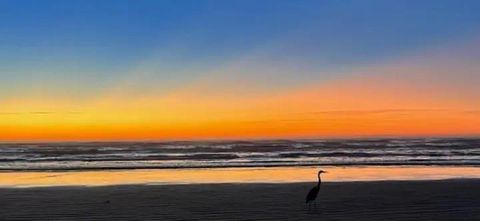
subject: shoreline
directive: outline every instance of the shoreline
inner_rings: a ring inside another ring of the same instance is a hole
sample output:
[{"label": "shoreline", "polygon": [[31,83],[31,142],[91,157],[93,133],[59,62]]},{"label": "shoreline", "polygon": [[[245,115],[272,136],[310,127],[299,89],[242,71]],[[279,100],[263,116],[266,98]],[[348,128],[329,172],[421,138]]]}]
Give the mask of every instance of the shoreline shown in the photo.
[{"label": "shoreline", "polygon": [[[48,189],[60,189],[64,190],[71,189],[79,189],[86,188],[84,189],[107,188],[118,188],[141,187],[173,187],[202,186],[246,186],[251,185],[253,186],[260,185],[258,186],[267,185],[273,186],[278,185],[309,185],[313,187],[318,183],[314,182],[307,182],[294,181],[290,182],[233,182],[211,183],[141,183],[123,184],[101,185],[66,185],[44,186],[24,186],[20,187],[12,186],[0,186],[0,191],[5,190],[9,190]],[[480,183],[480,178],[447,178],[445,179],[436,179],[414,180],[368,180],[346,181],[322,181],[322,185],[330,185],[371,184],[394,183],[426,183],[431,182],[435,183],[440,182],[471,182]]]},{"label": "shoreline", "polygon": [[420,163],[411,163],[371,163],[372,164],[364,163],[360,164],[352,163],[353,164],[343,163],[336,164],[328,163],[324,164],[318,163],[312,163],[289,165],[284,164],[264,165],[244,165],[212,166],[146,166],[124,167],[89,167],[67,168],[0,168],[0,173],[7,172],[66,172],[99,171],[144,170],[153,170],[196,169],[214,169],[259,168],[267,168],[304,167],[375,167],[448,167],[480,167],[480,163],[470,163],[466,164],[452,163],[443,163],[439,164],[435,163],[430,164]]},{"label": "shoreline", "polygon": [[[116,170],[74,171],[70,171],[14,172],[0,172],[0,187],[26,187],[49,186],[103,186],[139,184],[160,185],[187,184],[245,183],[299,183],[315,181],[319,167],[260,167],[250,168],[213,168],[191,169],[172,169]],[[439,180],[458,179],[480,179],[480,167],[436,166],[368,166],[346,167],[331,167],[320,167],[330,172],[323,176],[325,182],[377,181]]]}]

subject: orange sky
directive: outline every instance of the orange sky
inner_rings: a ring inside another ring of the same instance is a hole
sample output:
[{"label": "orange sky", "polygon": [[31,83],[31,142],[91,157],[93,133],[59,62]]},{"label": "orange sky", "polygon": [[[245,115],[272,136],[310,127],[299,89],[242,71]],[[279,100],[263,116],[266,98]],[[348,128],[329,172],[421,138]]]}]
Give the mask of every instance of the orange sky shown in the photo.
[{"label": "orange sky", "polygon": [[342,77],[279,89],[269,90],[268,85],[258,86],[255,79],[236,77],[232,79],[217,79],[218,74],[238,69],[235,64],[220,68],[203,78],[161,94],[154,92],[138,94],[130,93],[128,83],[136,78],[135,72],[122,83],[94,97],[74,98],[58,94],[42,94],[16,97],[3,101],[0,113],[0,141],[50,141],[83,140],[137,140],[279,138],[355,137],[362,136],[480,136],[480,92],[478,88],[480,65],[466,58],[477,48],[477,41],[471,41],[459,46],[436,49],[387,61],[350,68],[343,73],[335,73]]},{"label": "orange sky", "polygon": [[[17,112],[5,113],[1,116],[0,125],[2,129],[0,140],[119,140],[194,139],[217,138],[223,139],[260,138],[281,138],[368,136],[374,136],[473,135],[480,134],[480,113],[471,102],[446,94],[438,93],[422,86],[418,88],[408,88],[408,82],[390,82],[379,79],[355,79],[322,85],[314,85],[274,95],[251,97],[196,96],[195,94],[183,93],[162,98],[132,99],[125,103],[113,101],[91,103],[77,111],[71,111],[72,105],[68,103],[40,103],[28,102],[11,104]],[[42,105],[47,112],[29,112],[29,105]]]}]

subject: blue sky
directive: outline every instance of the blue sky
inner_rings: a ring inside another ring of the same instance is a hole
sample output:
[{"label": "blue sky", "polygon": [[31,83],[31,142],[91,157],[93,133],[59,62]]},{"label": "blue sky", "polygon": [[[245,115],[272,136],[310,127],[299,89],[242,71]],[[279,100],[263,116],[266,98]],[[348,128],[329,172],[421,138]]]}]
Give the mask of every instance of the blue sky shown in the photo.
[{"label": "blue sky", "polygon": [[309,70],[296,75],[280,76],[278,83],[274,81],[272,87],[293,84],[322,79],[321,71],[372,63],[401,56],[462,38],[476,33],[480,25],[480,4],[476,1],[74,1],[9,1],[1,0],[0,5],[0,74],[2,93],[15,94],[16,89],[36,86],[59,93],[69,87],[77,94],[86,94],[114,84],[131,70],[148,62],[154,77],[147,80],[154,80],[159,84],[180,85],[198,77],[205,71],[244,57],[252,57],[259,63],[275,66],[287,63],[295,69]]}]

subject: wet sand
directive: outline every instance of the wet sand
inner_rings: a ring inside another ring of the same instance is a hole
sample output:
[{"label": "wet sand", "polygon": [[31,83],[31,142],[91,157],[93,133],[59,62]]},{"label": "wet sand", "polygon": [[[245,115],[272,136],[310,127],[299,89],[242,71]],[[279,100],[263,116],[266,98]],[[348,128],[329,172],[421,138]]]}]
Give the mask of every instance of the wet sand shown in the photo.
[{"label": "wet sand", "polygon": [[[103,186],[149,184],[202,184],[225,183],[293,183],[310,182],[316,179],[316,175],[320,167],[280,167],[270,168],[258,167],[256,168],[226,168],[168,169],[138,170],[83,170],[58,172],[60,171],[20,171],[0,172],[0,187],[30,187],[53,186]],[[330,172],[322,175],[323,179],[330,182],[377,181],[389,180],[393,181],[410,180],[439,180],[465,178],[480,179],[480,167],[420,166],[367,166],[341,167],[332,166],[320,168]]]},{"label": "wet sand", "polygon": [[0,220],[480,220],[480,179],[460,179],[458,180],[423,181],[337,182],[324,182],[319,196],[317,209],[307,210],[304,201],[304,196],[315,183],[267,184],[202,184],[180,185],[125,185],[94,187],[48,187],[26,188],[0,188]]}]

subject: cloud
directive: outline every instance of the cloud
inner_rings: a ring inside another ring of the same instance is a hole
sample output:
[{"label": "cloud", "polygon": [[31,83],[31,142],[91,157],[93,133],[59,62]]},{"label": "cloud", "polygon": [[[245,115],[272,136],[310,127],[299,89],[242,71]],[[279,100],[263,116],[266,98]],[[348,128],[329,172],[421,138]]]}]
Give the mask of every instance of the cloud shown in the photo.
[{"label": "cloud", "polygon": [[69,111],[63,112],[45,111],[31,111],[29,112],[0,112],[0,115],[45,115],[62,114],[81,114],[84,112],[78,111]]},{"label": "cloud", "polygon": [[480,111],[463,111],[444,109],[377,109],[373,110],[342,110],[322,111],[310,112],[290,113],[286,113],[281,116],[273,117],[265,119],[257,120],[241,120],[235,122],[250,123],[262,123],[279,122],[288,123],[316,121],[330,119],[337,119],[337,117],[354,116],[363,116],[363,117],[371,115],[387,115],[392,114],[397,115],[405,115],[415,113],[425,114],[434,113],[457,113],[480,114]]},{"label": "cloud", "polygon": [[30,112],[30,114],[39,115],[46,115],[55,114],[55,112],[45,111],[32,111],[34,112]]},{"label": "cloud", "polygon": [[478,115],[480,115],[480,110],[471,110],[467,111],[464,111],[465,114]]},{"label": "cloud", "polygon": [[343,110],[323,111],[311,112],[303,113],[303,114],[324,115],[365,115],[384,114],[407,113],[418,112],[439,112],[448,111],[444,109],[378,109],[376,110]]},{"label": "cloud", "polygon": [[11,112],[0,112],[0,115],[14,115],[19,114],[21,113]]}]

